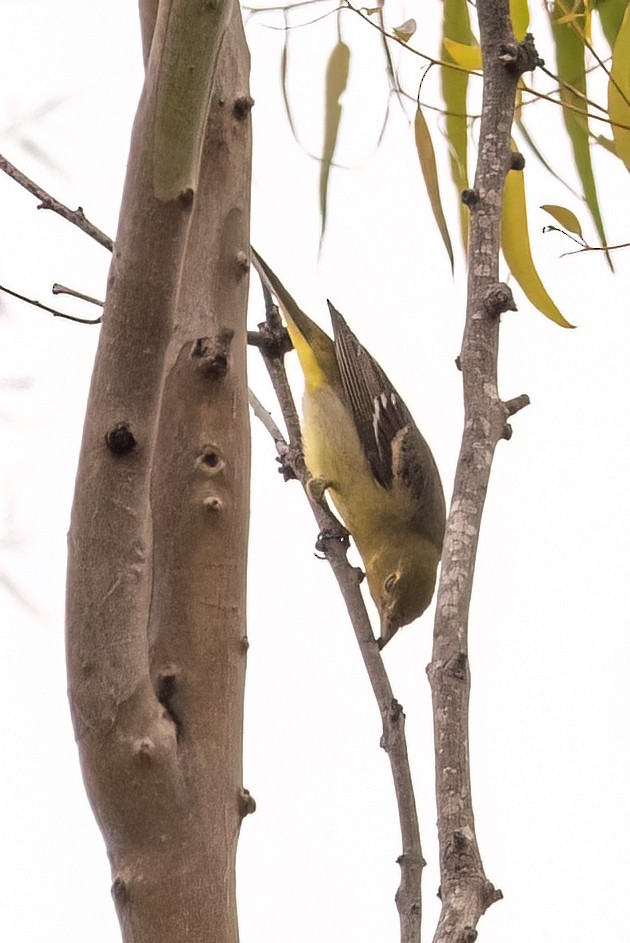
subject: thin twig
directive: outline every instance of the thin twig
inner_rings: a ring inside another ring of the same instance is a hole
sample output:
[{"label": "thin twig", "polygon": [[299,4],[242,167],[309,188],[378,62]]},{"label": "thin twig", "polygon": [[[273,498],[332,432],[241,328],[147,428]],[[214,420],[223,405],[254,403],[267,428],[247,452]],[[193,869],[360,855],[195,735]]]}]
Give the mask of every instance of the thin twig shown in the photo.
[{"label": "thin twig", "polygon": [[561,90],[565,90],[570,92],[576,98],[606,114],[607,109],[588,97],[587,95],[576,88],[568,82],[552,72],[543,65],[539,65],[539,69],[550,78],[557,83]]},{"label": "thin twig", "polygon": [[553,225],[544,225],[542,231],[543,235],[549,232],[557,232],[565,236],[582,248],[586,248],[588,244],[585,241],[582,236],[577,234],[568,232],[563,228]]},{"label": "thin twig", "polygon": [[595,252],[600,251],[607,252],[625,248],[630,248],[630,243],[626,243],[613,245],[595,246],[586,245],[579,249],[566,252],[559,257],[563,258],[569,256],[571,256],[585,252]]},{"label": "thin twig", "polygon": [[[279,449],[275,423],[265,418],[266,410],[261,406],[261,419],[274,439],[281,463],[291,460],[295,476],[300,480],[320,531],[318,546],[324,553],[333,571],[344,599],[381,717],[383,728],[381,743],[389,757],[398,808],[403,853],[398,860],[401,868],[401,881],[396,897],[401,929],[401,943],[419,943],[421,923],[421,875],[425,863],[422,854],[418,819],[405,735],[405,716],[401,706],[395,698],[367,612],[360,585],[364,575],[347,561],[348,542],[346,533],[327,508],[313,499],[309,490],[310,475],[303,458],[298,415],[287,378],[282,355],[271,356],[260,347],[289,433],[289,447],[282,438]],[[274,331],[279,312],[263,280],[268,325]]]},{"label": "thin twig", "polygon": [[599,121],[624,130],[630,130],[630,125],[615,121],[603,115],[594,114],[583,109],[552,97],[552,94],[548,94],[540,92],[523,83],[522,90],[537,98],[548,101],[562,108],[575,113],[586,119]]},{"label": "thin twig", "polygon": [[92,325],[100,324],[102,321],[102,316],[96,319],[86,319],[63,312],[43,304],[36,300],[23,295],[12,290],[4,286],[0,285],[0,291],[5,293],[30,305],[38,308],[52,314],[57,317],[83,324]]},{"label": "thin twig", "polygon": [[[303,27],[310,27],[336,13],[340,8],[336,8],[311,19],[298,23],[293,24],[289,27],[285,26],[274,26],[276,25],[261,23],[261,27],[269,30],[283,32],[287,30],[287,29],[296,30]],[[259,12],[269,12],[266,10],[250,10],[248,11],[253,14]]]},{"label": "thin twig", "polygon": [[454,62],[435,58],[411,46],[394,33],[382,29],[379,23],[372,21],[368,15],[360,8],[356,7],[348,0],[344,0],[345,6],[360,17],[371,26],[380,32],[387,38],[395,42],[414,55],[421,58],[434,65],[438,65],[468,74],[480,76],[482,74],[477,70],[472,70],[462,66]]},{"label": "thin twig", "polygon": [[54,283],[51,290],[54,295],[66,295],[77,298],[86,302],[100,307],[104,307],[104,302],[101,300],[85,294],[76,290],[58,283]]},{"label": "thin twig", "polygon": [[254,392],[250,389],[248,390],[249,402],[255,416],[260,421],[271,436],[275,444],[278,451],[283,450],[285,455],[288,448],[288,444],[283,434],[275,422],[271,414],[262,404]]},{"label": "thin twig", "polygon": [[53,197],[23,173],[6,158],[0,154],[0,169],[34,196],[41,201],[38,208],[51,210],[76,226],[111,252],[114,244],[112,239],[99,229],[86,218],[83,210],[80,206],[74,211]]},{"label": "thin twig", "polygon": [[330,2],[330,0],[298,0],[298,2],[288,4],[265,7],[242,6],[242,9],[252,14],[275,12],[287,12],[304,7],[309,6],[318,5],[322,3]]}]

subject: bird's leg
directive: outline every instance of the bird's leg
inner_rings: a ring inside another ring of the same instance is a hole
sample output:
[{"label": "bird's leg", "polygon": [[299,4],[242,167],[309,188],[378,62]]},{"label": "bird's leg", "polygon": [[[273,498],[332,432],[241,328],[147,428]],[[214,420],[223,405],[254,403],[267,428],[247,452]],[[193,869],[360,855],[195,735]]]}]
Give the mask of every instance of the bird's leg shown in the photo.
[{"label": "bird's leg", "polygon": [[306,487],[308,494],[312,501],[322,507],[328,515],[333,515],[325,498],[325,492],[330,487],[331,483],[320,477],[310,477],[307,482]]},{"label": "bird's leg", "polygon": [[325,541],[330,540],[336,540],[347,546],[349,545],[349,532],[339,520],[331,509],[325,494],[331,483],[326,481],[322,478],[309,478],[306,487],[309,498],[323,510],[330,522],[329,526],[322,530],[318,536],[316,543],[316,550],[325,554]]}]

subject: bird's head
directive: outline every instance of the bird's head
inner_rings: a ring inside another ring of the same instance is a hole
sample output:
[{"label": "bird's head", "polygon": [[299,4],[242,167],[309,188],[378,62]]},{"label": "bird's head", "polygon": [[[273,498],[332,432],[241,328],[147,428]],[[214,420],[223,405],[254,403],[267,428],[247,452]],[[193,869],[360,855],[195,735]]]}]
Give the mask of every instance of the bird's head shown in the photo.
[{"label": "bird's head", "polygon": [[399,628],[410,623],[420,616],[430,604],[434,592],[437,568],[440,556],[439,552],[431,541],[410,534],[407,539],[403,538],[393,547],[377,555],[366,566],[366,574],[370,592],[378,609],[381,623],[381,636],[379,642],[381,648],[392,638]]}]

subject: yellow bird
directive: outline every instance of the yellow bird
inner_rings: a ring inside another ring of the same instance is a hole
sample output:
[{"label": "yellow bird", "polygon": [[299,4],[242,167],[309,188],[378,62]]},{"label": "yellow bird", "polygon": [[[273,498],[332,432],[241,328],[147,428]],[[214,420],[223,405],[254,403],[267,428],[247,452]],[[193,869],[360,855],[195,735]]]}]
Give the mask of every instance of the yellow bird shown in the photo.
[{"label": "yellow bird", "polygon": [[445,502],[439,473],[431,451],[407,408],[379,364],[360,343],[339,312],[328,302],[333,329],[334,341],[301,310],[277,276],[252,247],[253,263],[278,301],[305,377],[302,428],[305,464],[322,491],[328,491],[363,560],[369,589],[380,615],[381,649],[400,628],[418,618],[430,604],[434,591],[445,526]]}]

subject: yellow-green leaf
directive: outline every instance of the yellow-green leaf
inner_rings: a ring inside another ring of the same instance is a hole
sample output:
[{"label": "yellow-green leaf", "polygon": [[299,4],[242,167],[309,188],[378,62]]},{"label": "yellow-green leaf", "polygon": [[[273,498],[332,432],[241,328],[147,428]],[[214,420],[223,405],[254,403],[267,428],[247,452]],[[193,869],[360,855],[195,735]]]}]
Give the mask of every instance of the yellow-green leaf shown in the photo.
[{"label": "yellow-green leaf", "polygon": [[582,230],[580,222],[574,213],[567,208],[558,205],[547,204],[540,207],[548,213],[566,230],[582,237]]},{"label": "yellow-green leaf", "polygon": [[501,239],[503,253],[509,269],[531,303],[547,317],[562,327],[569,328],[573,327],[563,316],[547,292],[536,270],[532,256],[527,224],[527,211],[523,171],[510,170],[507,175],[504,190]]},{"label": "yellow-green leaf", "polygon": [[[441,67],[442,92],[445,108],[445,130],[449,148],[451,176],[456,189],[460,216],[461,238],[466,251],[468,239],[469,211],[461,202],[459,198],[461,191],[469,187],[467,161],[468,130],[467,105],[468,73],[445,67]],[[444,40],[449,39],[470,47],[476,42],[471,29],[467,0],[443,0],[443,25],[442,58],[447,59],[449,55]]]},{"label": "yellow-green leaf", "polygon": [[603,135],[596,135],[593,140],[600,146],[615,156],[617,156],[617,153],[614,141],[610,139]]},{"label": "yellow-green leaf", "polygon": [[417,24],[415,19],[408,19],[399,26],[392,29],[394,33],[402,42],[407,43],[409,40],[415,33],[417,29]]},{"label": "yellow-green leaf", "polygon": [[602,28],[607,41],[611,49],[613,49],[622,23],[627,6],[627,0],[597,0],[593,5],[599,15]]},{"label": "yellow-green leaf", "polygon": [[452,271],[454,267],[454,260],[452,246],[442,206],[439,189],[439,184],[434,149],[428,126],[419,106],[417,107],[414,126],[416,147],[433,214],[449,257]]},{"label": "yellow-green leaf", "polygon": [[520,43],[524,38],[528,30],[530,20],[528,4],[527,0],[510,0],[510,13],[514,35],[516,40]]},{"label": "yellow-green leaf", "polygon": [[444,47],[453,61],[460,66],[471,71],[482,71],[482,58],[481,49],[479,46],[463,44],[445,37],[444,40]]},{"label": "yellow-green leaf", "polygon": [[330,171],[337,143],[338,135],[342,114],[342,106],[339,100],[346,88],[349,73],[350,57],[350,48],[340,40],[333,49],[328,61],[326,73],[325,114],[325,128],[323,152],[320,168],[320,204],[321,220],[320,245],[323,239],[327,220],[327,202]]},{"label": "yellow-green leaf", "polygon": [[[552,32],[555,44],[558,75],[564,82],[569,84],[579,93],[586,94],[585,48],[584,36],[588,28],[587,8],[582,0],[556,0],[551,14]],[[599,205],[591,159],[589,130],[584,99],[569,88],[561,85],[560,90],[561,102],[573,109],[563,108],[563,118],[572,146],[575,163],[582,185],[585,200],[597,229],[602,245],[606,244],[605,231]],[[570,14],[571,22],[560,22]],[[607,253],[608,263],[613,266]]]},{"label": "yellow-green leaf", "polygon": [[630,170],[630,130],[619,125],[630,126],[630,7],[627,8],[614,48],[608,88],[608,104],[609,116],[612,122],[613,137],[617,156],[623,161],[627,169]]}]

